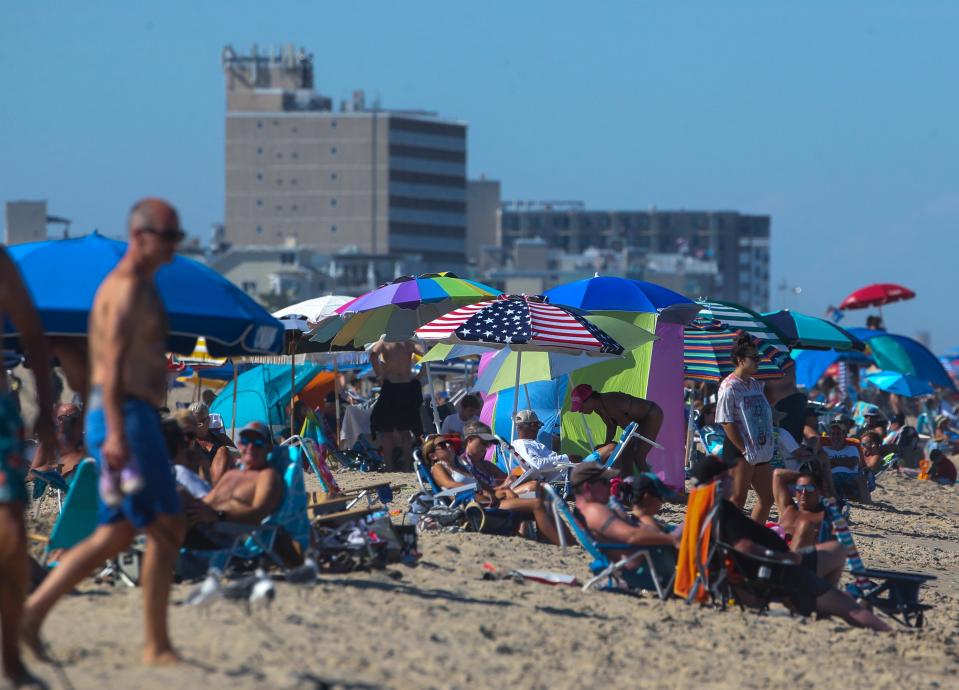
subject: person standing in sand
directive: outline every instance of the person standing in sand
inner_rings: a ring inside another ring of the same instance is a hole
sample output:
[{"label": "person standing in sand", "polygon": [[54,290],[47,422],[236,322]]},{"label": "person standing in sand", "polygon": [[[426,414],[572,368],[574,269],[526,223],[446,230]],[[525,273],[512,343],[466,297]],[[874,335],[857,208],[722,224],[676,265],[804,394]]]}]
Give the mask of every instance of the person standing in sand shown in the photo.
[{"label": "person standing in sand", "polygon": [[[3,672],[16,688],[35,682],[21,660],[19,649],[19,633],[23,603],[27,591],[28,573],[27,542],[24,521],[24,511],[28,498],[24,481],[29,467],[22,454],[23,428],[17,405],[9,391],[6,370],[0,366],[0,637],[2,641]],[[8,315],[20,334],[20,340],[28,363],[35,375],[39,412],[34,428],[41,443],[36,462],[44,466],[52,465],[56,442],[51,415],[53,408],[49,354],[46,341],[29,292],[23,283],[18,270],[4,248],[0,245],[0,328]]]},{"label": "person standing in sand", "polygon": [[103,563],[128,548],[139,530],[147,534],[147,547],[141,574],[145,604],[145,662],[151,664],[175,663],[178,659],[168,636],[167,611],[174,561],[186,528],[157,409],[163,405],[166,390],[165,345],[168,329],[164,307],[153,280],[158,269],[172,260],[183,235],[175,208],[160,199],[144,199],[133,206],[128,219],[129,241],[127,251],[96,292],[89,324],[90,376],[91,388],[86,420],[86,441],[100,472],[118,473],[125,467],[136,466],[142,478],[142,491],[125,493],[118,504],[110,505],[101,491],[98,513],[99,525],[94,534],[70,550],[28,600],[24,612],[23,640],[41,657],[44,653],[38,630],[56,601]]},{"label": "person standing in sand", "polygon": [[380,393],[371,413],[371,430],[381,445],[386,471],[395,471],[394,450],[398,446],[401,450],[400,466],[404,468],[411,460],[412,434],[418,437],[424,433],[420,413],[423,397],[421,384],[412,375],[412,359],[415,354],[422,354],[421,348],[411,342],[388,342],[382,339],[372,346],[369,357],[374,372],[382,381]]}]

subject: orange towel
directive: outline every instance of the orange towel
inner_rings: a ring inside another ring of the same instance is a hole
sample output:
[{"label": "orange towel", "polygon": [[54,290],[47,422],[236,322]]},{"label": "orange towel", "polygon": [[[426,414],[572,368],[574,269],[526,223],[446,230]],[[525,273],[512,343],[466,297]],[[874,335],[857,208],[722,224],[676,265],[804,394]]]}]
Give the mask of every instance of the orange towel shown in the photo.
[{"label": "orange towel", "polygon": [[[676,575],[674,583],[674,593],[678,596],[684,598],[688,597],[699,573],[697,565],[696,550],[699,537],[705,519],[715,504],[718,481],[705,486],[694,489],[689,494],[686,517],[678,557]],[[711,533],[711,525],[707,525],[703,540],[699,560],[705,564],[708,556]],[[702,603],[708,599],[708,593],[701,587],[694,598]]]}]

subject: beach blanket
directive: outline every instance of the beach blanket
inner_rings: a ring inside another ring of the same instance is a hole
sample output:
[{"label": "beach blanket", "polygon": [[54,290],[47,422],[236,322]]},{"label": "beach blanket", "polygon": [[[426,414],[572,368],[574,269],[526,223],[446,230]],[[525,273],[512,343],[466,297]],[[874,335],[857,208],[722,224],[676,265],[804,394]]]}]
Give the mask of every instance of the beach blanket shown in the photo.
[{"label": "beach blanket", "polygon": [[[686,523],[681,540],[674,584],[674,592],[678,597],[687,598],[693,589],[700,574],[698,564],[702,562],[707,569],[712,524],[706,525],[700,545],[699,535],[703,528],[705,520],[712,510],[717,499],[718,482],[714,482],[706,486],[695,488],[690,493],[687,506]],[[704,603],[710,595],[704,586],[696,589],[695,600]],[[700,546],[699,554],[696,548]]]}]

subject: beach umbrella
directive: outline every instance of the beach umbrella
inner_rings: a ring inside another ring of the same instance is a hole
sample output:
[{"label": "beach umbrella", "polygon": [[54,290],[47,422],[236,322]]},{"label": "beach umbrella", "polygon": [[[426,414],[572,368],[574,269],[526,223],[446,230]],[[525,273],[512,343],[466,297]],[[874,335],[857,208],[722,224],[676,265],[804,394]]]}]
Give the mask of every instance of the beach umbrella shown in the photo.
[{"label": "beach umbrella", "polygon": [[[168,316],[170,336],[167,345],[169,351],[186,354],[194,352],[198,336],[205,336],[208,352],[216,357],[250,354],[265,354],[279,352],[283,343],[283,330],[279,322],[244,292],[221,275],[202,264],[181,255],[157,271],[156,284]],[[84,237],[29,243],[9,247],[8,251],[30,289],[46,334],[53,336],[86,336],[89,314],[97,288],[126,251],[127,243],[93,233]],[[5,336],[16,335],[9,322],[5,329]]]},{"label": "beach umbrella", "polygon": [[809,390],[815,387],[823,376],[835,365],[838,376],[838,366],[844,363],[862,366],[870,366],[874,363],[868,352],[861,352],[853,350],[841,352],[834,350],[809,350],[795,349],[790,353],[795,363],[795,375],[797,385]]},{"label": "beach umbrella", "polygon": [[[729,328],[715,319],[697,318],[685,327],[683,361],[686,378],[700,381],[718,382],[733,372],[735,366],[731,357],[732,348],[740,331]],[[793,365],[788,355],[771,343],[757,340],[757,350],[760,357],[759,368],[754,377],[761,380],[781,378],[786,367]]]},{"label": "beach umbrella", "polygon": [[393,342],[412,339],[416,328],[458,307],[494,297],[501,293],[493,288],[471,280],[460,278],[451,273],[437,273],[418,276],[402,276],[337,308],[337,317],[329,319],[311,332],[311,341],[328,342],[332,346],[361,346],[377,341],[382,337]]},{"label": "beach umbrella", "polygon": [[595,358],[623,356],[624,347],[606,332],[586,319],[581,311],[553,304],[541,296],[502,295],[497,298],[459,308],[418,328],[416,334],[425,341],[449,344],[474,345],[487,348],[511,350],[517,352],[514,377],[514,414],[517,406],[523,352],[555,352],[573,355],[584,354]]},{"label": "beach umbrella", "polygon": [[699,310],[698,305],[687,297],[654,283],[613,276],[601,276],[597,274],[593,277],[557,286],[543,293],[552,302],[595,312],[658,313],[676,318],[685,316],[687,321],[693,318]]},{"label": "beach umbrella", "polygon": [[790,348],[825,350],[834,349],[838,351],[858,350],[863,351],[866,346],[861,340],[847,330],[827,320],[786,309],[762,314],[762,320],[774,328],[783,338],[783,342]]},{"label": "beach umbrella", "polygon": [[785,335],[776,327],[763,319],[760,314],[744,306],[730,302],[700,300],[696,302],[701,308],[698,318],[715,320],[732,330],[741,330],[760,340],[780,350],[787,350]]},{"label": "beach umbrella", "polygon": [[848,330],[867,343],[869,353],[877,366],[881,369],[910,375],[934,385],[956,391],[957,387],[942,364],[928,348],[912,338],[879,330],[860,328],[852,328]]},{"label": "beach umbrella", "polygon": [[336,315],[336,309],[354,300],[352,296],[328,295],[307,300],[289,306],[272,313],[274,317],[280,320],[286,330],[295,330],[305,333],[310,331],[318,324]]},{"label": "beach umbrella", "polygon": [[896,302],[912,299],[916,296],[915,292],[901,285],[889,283],[877,283],[859,289],[850,294],[840,303],[839,308],[845,310],[858,309],[872,307],[880,307]]},{"label": "beach umbrella", "polygon": [[911,375],[888,371],[880,371],[866,376],[864,381],[868,384],[887,392],[906,397],[914,397],[931,394],[935,391],[930,384]]}]

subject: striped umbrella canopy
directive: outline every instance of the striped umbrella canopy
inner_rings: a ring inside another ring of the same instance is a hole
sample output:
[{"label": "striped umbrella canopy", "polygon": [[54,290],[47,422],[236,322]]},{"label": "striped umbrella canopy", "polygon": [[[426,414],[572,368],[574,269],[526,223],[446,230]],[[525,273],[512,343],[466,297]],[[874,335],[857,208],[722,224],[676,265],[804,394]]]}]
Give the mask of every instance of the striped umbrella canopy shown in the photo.
[{"label": "striped umbrella canopy", "polygon": [[[686,378],[700,381],[718,382],[733,372],[735,366],[731,358],[731,354],[734,342],[741,331],[730,329],[716,319],[697,318],[684,328],[684,368]],[[784,370],[793,364],[787,353],[768,342],[757,340],[757,350],[760,357],[759,370],[753,377],[760,379],[774,379],[782,377]]]},{"label": "striped umbrella canopy", "polygon": [[456,309],[416,329],[416,333],[422,340],[452,344],[470,344],[497,349],[508,348],[516,351],[561,352],[572,354],[584,353],[595,356],[621,356],[625,348],[603,330],[588,321],[582,313],[570,307],[551,304],[543,296],[501,295],[497,299],[484,301]]},{"label": "striped umbrella canopy", "polygon": [[775,326],[764,320],[760,314],[744,306],[730,302],[697,300],[702,309],[698,318],[716,320],[731,330],[741,330],[748,333],[755,338],[765,341],[777,349],[785,351],[789,348],[785,345],[786,337]]},{"label": "striped umbrella canopy", "polygon": [[834,323],[827,320],[786,309],[762,314],[762,320],[784,336],[783,342],[790,347],[813,350],[830,350],[845,351],[854,350],[865,351],[866,345],[858,337]]},{"label": "striped umbrella canopy", "polygon": [[311,332],[310,339],[315,342],[328,343],[330,347],[361,347],[385,337],[389,341],[411,340],[416,328],[454,309],[499,295],[499,291],[482,283],[457,277],[452,272],[400,277],[337,308],[337,316],[324,322]]}]

